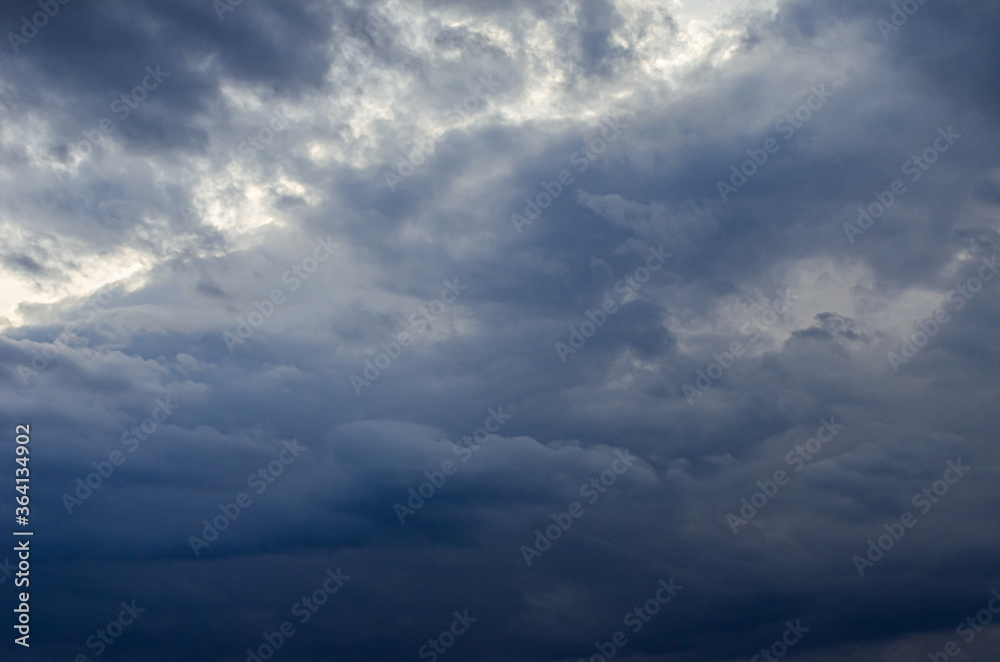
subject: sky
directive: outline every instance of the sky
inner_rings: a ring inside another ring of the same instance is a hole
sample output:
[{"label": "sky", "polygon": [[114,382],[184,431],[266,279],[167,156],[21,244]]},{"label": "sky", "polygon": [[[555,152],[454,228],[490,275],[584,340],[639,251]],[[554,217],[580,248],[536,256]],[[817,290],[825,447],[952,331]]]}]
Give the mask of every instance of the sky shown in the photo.
[{"label": "sky", "polygon": [[0,9],[0,448],[11,533],[0,560],[6,659],[36,661],[396,661],[651,662],[996,660],[1000,646],[1000,559],[997,370],[1000,365],[1000,5],[984,0],[478,0],[253,0],[7,0]]}]

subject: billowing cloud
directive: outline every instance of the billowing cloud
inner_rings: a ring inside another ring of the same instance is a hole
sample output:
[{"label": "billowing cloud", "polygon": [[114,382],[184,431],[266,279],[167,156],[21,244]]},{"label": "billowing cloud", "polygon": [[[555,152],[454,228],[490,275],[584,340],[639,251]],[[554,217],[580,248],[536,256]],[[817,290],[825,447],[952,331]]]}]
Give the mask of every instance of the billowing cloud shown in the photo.
[{"label": "billowing cloud", "polygon": [[[0,373],[10,440],[0,460],[5,476],[30,463],[30,541],[31,648],[4,643],[24,659],[255,660],[399,659],[723,661],[783,657],[901,661],[958,650],[976,660],[995,648],[996,455],[1000,224],[996,58],[1000,10],[987,2],[637,2],[632,0],[356,2],[15,2],[0,9],[0,170],[6,195],[0,203]],[[0,555],[0,580],[14,602],[16,552]],[[17,424],[30,425],[29,461],[15,461]]]}]

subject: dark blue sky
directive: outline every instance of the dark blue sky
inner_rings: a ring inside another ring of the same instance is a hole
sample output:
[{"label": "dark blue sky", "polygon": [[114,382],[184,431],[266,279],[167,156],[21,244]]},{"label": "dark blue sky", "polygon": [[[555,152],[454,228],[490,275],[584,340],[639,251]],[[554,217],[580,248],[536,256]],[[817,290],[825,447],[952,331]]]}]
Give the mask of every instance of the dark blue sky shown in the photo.
[{"label": "dark blue sky", "polygon": [[[16,423],[31,424],[31,649],[15,645],[9,613],[4,659],[243,662],[252,658],[309,661],[457,660],[716,662],[759,659],[909,661],[952,650],[957,660],[996,660],[1000,603],[997,370],[1000,365],[1000,68],[1000,6],[984,0],[550,1],[404,2],[124,0],[7,1],[0,10],[0,402],[4,431],[0,462],[13,519]],[[4,610],[15,605],[13,541],[0,558]]]}]

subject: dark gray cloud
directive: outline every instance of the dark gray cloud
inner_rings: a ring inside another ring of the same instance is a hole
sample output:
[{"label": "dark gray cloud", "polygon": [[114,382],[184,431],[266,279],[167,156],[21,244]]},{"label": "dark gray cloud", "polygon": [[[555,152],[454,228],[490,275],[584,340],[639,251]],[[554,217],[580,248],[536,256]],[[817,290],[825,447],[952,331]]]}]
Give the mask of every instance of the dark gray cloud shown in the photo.
[{"label": "dark gray cloud", "polygon": [[[992,623],[967,642],[955,627],[984,608],[998,586],[996,395],[1000,186],[995,67],[1000,10],[982,1],[912,3],[905,22],[882,3],[793,0],[752,6],[722,2],[670,9],[626,0],[532,3],[242,3],[221,14],[213,2],[66,3],[23,44],[6,36],[0,60],[3,296],[0,300],[0,396],[9,424],[32,424],[32,647],[4,646],[27,659],[97,659],[96,635],[131,601],[145,610],[100,657],[244,661],[288,620],[296,630],[277,653],[288,660],[417,658],[464,611],[476,620],[442,657],[562,662],[595,657],[620,630],[629,641],[615,656],[659,661],[752,659],[798,621],[807,629],[790,651],[802,659],[918,660],[954,641],[970,659],[987,659],[998,634]],[[40,5],[15,0],[0,10],[2,32],[18,34]],[[302,623],[302,604],[338,568],[350,578]],[[660,581],[682,586],[667,604],[655,603]],[[0,463],[8,477],[17,467],[10,444]]]}]

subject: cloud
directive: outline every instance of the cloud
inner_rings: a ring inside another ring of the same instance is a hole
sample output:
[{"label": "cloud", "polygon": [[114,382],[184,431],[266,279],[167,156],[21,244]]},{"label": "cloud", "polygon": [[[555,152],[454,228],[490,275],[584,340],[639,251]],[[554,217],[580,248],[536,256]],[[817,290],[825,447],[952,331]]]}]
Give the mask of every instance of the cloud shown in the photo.
[{"label": "cloud", "polygon": [[[983,607],[995,582],[996,450],[997,286],[981,267],[999,252],[995,38],[1000,12],[983,2],[925,3],[885,38],[879,26],[894,9],[865,2],[708,3],[694,7],[618,1],[454,3],[256,2],[219,13],[211,2],[66,3],[16,53],[7,38],[0,60],[3,275],[0,400],[13,421],[31,423],[31,504],[38,566],[31,604],[62,627],[32,631],[38,658],[97,656],[86,640],[132,599],[149,610],[108,651],[137,659],[244,660],[331,568],[352,578],[280,651],[290,659],[380,660],[414,655],[464,610],[479,619],[449,654],[485,660],[590,660],[618,629],[629,634],[621,655],[653,660],[746,660],[781,637],[790,619],[811,628],[794,650],[804,660],[848,656],[892,662],[943,650],[961,620]],[[669,577],[685,588],[641,631],[631,632],[626,616]],[[854,560],[908,511],[921,516],[862,576]],[[951,315],[897,371],[889,359],[941,308]],[[959,458],[971,471],[922,514],[919,498]],[[3,33],[18,34],[40,5],[18,0],[0,10]],[[859,236],[844,232],[877,202],[884,208]],[[831,417],[845,426],[829,442],[810,441]],[[992,624],[967,645],[970,655],[997,635]],[[639,459],[620,475],[612,467],[625,451]],[[364,389],[354,385],[371,363],[379,373]],[[498,409],[511,415],[495,432],[485,426]],[[7,476],[17,467],[13,451],[0,455]],[[178,406],[165,420],[154,418],[167,399]],[[934,145],[942,133],[958,136],[946,151]],[[671,254],[651,272],[650,251]],[[447,282],[467,287],[447,302]],[[746,519],[735,535],[728,514]],[[540,552],[528,566],[523,546]]]}]

